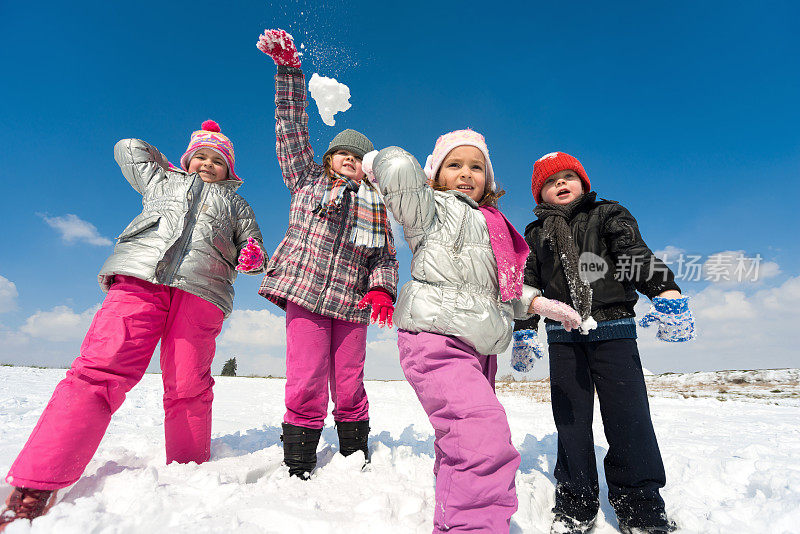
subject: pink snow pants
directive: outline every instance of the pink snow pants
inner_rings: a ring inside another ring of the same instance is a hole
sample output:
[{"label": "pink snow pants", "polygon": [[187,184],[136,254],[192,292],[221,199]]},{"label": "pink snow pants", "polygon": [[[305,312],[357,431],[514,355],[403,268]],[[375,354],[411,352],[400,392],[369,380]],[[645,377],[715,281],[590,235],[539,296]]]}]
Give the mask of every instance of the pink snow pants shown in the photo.
[{"label": "pink snow pants", "polygon": [[153,284],[134,277],[117,275],[81,346],[80,355],[73,363],[65,378],[58,385],[25,446],[11,467],[5,481],[14,486],[38,489],[56,489],[68,486],[77,481],[97,449],[113,414],[125,400],[126,394],[142,377],[157,345],[161,341],[161,365],[164,387],[166,462],[203,462],[209,459],[210,452],[212,389],[213,383],[210,368],[215,351],[215,339],[222,327],[223,312],[208,301],[179,289]]},{"label": "pink snow pants", "polygon": [[317,314],[291,302],[287,302],[286,316],[287,347],[285,401],[287,410],[284,417],[284,422],[292,425],[316,429],[323,428],[329,402],[328,387],[334,404],[333,416],[336,422],[354,422],[368,419],[368,401],[363,382],[366,345],[367,325],[332,318]]},{"label": "pink snow pants", "polygon": [[518,505],[515,487],[515,476],[521,456],[513,445],[505,411],[494,393],[494,381],[497,368],[496,355],[480,355],[466,344],[453,337],[424,332],[418,333],[400,330],[398,334],[400,361],[404,374],[416,393],[435,431],[434,449],[436,457],[433,471],[436,475],[434,525],[433,532],[508,533],[512,516]]}]

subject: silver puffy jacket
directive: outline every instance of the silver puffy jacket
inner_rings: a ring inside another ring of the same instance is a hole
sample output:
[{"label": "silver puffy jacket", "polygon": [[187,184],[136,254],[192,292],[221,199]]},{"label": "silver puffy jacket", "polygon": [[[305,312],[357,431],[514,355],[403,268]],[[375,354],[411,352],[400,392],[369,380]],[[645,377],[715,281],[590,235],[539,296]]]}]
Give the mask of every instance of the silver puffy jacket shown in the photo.
[{"label": "silver puffy jacket", "polygon": [[504,303],[500,299],[496,260],[491,245],[485,218],[475,202],[459,191],[436,192],[428,185],[426,176],[415,158],[399,147],[389,147],[379,152],[372,167],[387,206],[404,229],[404,236],[413,254],[411,269],[412,280],[403,286],[396,304],[393,321],[400,328],[411,331],[424,331],[456,337],[470,345],[480,354],[497,354],[506,350],[512,337],[513,320],[530,317],[527,311],[532,299],[541,293],[532,287],[524,286],[522,299]]},{"label": "silver puffy jacket", "polygon": [[[107,292],[116,274],[129,275],[154,283],[178,288],[198,296],[218,306],[227,317],[232,311],[234,294],[233,283],[237,275],[238,254],[252,236],[263,250],[262,237],[252,209],[244,199],[235,192],[242,183],[236,179],[205,184],[199,176],[169,167],[167,159],[154,147],[139,139],[126,139],[118,142],[114,148],[114,156],[128,182],[143,196],[143,210],[120,234],[113,253],[106,261],[98,276],[101,288]],[[259,274],[264,268],[248,273]]]}]

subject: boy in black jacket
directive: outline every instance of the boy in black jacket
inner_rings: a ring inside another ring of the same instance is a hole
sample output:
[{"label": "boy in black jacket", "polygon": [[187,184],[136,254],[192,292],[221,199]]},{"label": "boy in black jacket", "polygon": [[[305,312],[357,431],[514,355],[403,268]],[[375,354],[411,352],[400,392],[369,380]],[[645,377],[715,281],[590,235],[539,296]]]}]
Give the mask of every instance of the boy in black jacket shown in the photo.
[{"label": "boy in black jacket", "polygon": [[[558,432],[558,455],[554,475],[557,481],[552,532],[582,533],[592,529],[599,506],[592,428],[593,401],[596,388],[609,449],[604,461],[610,499],[623,533],[666,533],[677,528],[667,517],[659,489],[665,485],[665,472],[651,420],[645,384],[637,347],[634,307],[638,290],[654,301],[652,310],[643,320],[643,326],[658,320],[660,324],[658,338],[667,341],[684,341],[694,337],[693,318],[669,268],[654,255],[641,238],[635,218],[617,202],[597,199],[584,168],[577,159],[559,151],[541,157],[534,165],[532,189],[537,206],[534,212],[538,219],[527,226],[525,236],[531,250],[525,269],[525,283],[542,290],[542,296],[571,304],[582,317],[581,331],[564,329],[561,324],[545,321],[549,348],[552,411]],[[524,370],[541,352],[534,337],[539,316],[516,324],[513,363],[516,370]]]}]

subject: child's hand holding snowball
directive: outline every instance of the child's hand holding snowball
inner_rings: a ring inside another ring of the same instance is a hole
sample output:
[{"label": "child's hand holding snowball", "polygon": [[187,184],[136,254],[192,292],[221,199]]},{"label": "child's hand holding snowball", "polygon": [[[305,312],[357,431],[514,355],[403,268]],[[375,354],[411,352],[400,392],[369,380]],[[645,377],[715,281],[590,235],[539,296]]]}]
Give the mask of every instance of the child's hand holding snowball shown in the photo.
[{"label": "child's hand holding snowball", "polygon": [[285,31],[280,29],[266,30],[259,38],[257,46],[260,50],[272,58],[277,65],[282,65],[291,67],[300,68],[301,64],[298,52],[294,43],[292,36]]},{"label": "child's hand holding snowball", "polygon": [[559,301],[539,296],[533,299],[530,308],[530,312],[550,319],[562,323],[564,329],[568,332],[581,326],[582,321],[579,313],[569,305]]},{"label": "child's hand holding snowball", "polygon": [[[525,373],[531,370],[536,359],[541,359],[543,355],[543,346],[539,343],[536,331],[531,329],[516,330],[513,335],[513,343],[511,365],[514,370]],[[529,311],[533,313],[561,323],[567,332],[581,326],[581,318],[579,313],[567,304],[559,301],[539,296],[533,299]]]}]

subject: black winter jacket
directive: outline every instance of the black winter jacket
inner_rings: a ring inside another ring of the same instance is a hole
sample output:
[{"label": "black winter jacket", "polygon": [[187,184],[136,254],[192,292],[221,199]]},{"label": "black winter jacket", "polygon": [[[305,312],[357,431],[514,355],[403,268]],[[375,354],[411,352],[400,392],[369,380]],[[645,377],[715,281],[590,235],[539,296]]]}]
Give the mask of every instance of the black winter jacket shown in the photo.
[{"label": "black winter jacket", "polygon": [[[580,255],[580,268],[589,278],[592,291],[591,316],[598,322],[635,316],[634,307],[638,299],[637,290],[652,298],[664,291],[672,289],[679,291],[672,272],[646,245],[640,233],[635,219],[628,210],[615,201],[601,199],[597,200],[594,192],[585,195],[582,202],[568,223]],[[571,304],[570,294],[561,260],[555,255],[549,239],[544,236],[543,219],[537,219],[526,227],[525,238],[531,250],[525,267],[525,283],[541,290],[544,297]],[[535,316],[527,321],[516,321],[515,330],[536,328],[539,317]]]}]

